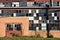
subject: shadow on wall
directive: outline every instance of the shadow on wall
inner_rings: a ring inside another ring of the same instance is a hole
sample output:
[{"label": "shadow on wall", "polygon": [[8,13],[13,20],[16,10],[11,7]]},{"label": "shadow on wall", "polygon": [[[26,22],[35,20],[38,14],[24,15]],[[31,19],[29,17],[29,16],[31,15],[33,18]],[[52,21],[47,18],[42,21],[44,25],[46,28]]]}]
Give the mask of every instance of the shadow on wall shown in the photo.
[{"label": "shadow on wall", "polygon": [[47,38],[53,38],[53,35],[49,33],[49,37]]}]

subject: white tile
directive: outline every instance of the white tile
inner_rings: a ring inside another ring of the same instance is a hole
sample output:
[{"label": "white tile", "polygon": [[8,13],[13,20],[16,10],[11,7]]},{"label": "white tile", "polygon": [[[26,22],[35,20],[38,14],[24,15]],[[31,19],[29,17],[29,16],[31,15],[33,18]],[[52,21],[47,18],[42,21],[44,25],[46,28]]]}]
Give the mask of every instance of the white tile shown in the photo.
[{"label": "white tile", "polygon": [[57,20],[57,16],[54,16],[54,20]]},{"label": "white tile", "polygon": [[32,11],[33,10],[29,9],[29,13],[32,13]]},{"label": "white tile", "polygon": [[39,20],[42,20],[42,17],[39,17]]},{"label": "white tile", "polygon": [[44,30],[46,30],[46,23],[42,23],[41,25],[41,29]]},{"label": "white tile", "polygon": [[0,15],[2,12],[2,10],[0,10]]},{"label": "white tile", "polygon": [[49,20],[47,20],[47,23],[49,23]]},{"label": "white tile", "polygon": [[52,13],[52,17],[54,17],[54,13]]},{"label": "white tile", "polygon": [[29,17],[29,20],[34,20],[34,17]]},{"label": "white tile", "polygon": [[13,8],[15,4],[17,8],[18,6],[19,8],[19,2],[12,2],[12,6]]},{"label": "white tile", "polygon": [[41,26],[44,27],[46,26],[46,23],[41,23]]},{"label": "white tile", "polygon": [[36,31],[40,30],[39,29],[39,27],[36,27]]},{"label": "white tile", "polygon": [[34,20],[34,23],[39,23],[39,20]]},{"label": "white tile", "polygon": [[41,28],[42,30],[46,30],[46,28]]},{"label": "white tile", "polygon": [[13,13],[13,16],[16,17],[16,13]]},{"label": "white tile", "polygon": [[17,4],[12,4],[12,7],[14,7],[14,5],[17,6],[15,5]]},{"label": "white tile", "polygon": [[36,13],[39,13],[39,10],[37,8]]},{"label": "white tile", "polygon": [[34,17],[36,17],[36,13],[34,13]]},{"label": "white tile", "polygon": [[59,1],[59,5],[60,7],[60,3]]}]

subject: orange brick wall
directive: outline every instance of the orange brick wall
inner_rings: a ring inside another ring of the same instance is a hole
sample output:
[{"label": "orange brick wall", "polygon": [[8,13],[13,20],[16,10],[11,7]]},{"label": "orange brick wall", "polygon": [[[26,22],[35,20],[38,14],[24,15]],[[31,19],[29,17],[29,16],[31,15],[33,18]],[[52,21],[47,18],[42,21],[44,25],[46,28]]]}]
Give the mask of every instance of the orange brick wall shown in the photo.
[{"label": "orange brick wall", "polygon": [[[52,37],[60,38],[60,31],[55,30],[51,30],[50,33],[52,35],[54,36]],[[42,31],[42,30],[38,32],[37,32],[40,36],[46,38],[47,36],[47,31]],[[35,31],[28,31],[30,32],[30,36],[36,36],[37,35]]]},{"label": "orange brick wall", "polygon": [[6,36],[6,31],[5,33],[6,29],[6,23],[22,23],[22,30],[24,37],[26,34],[26,37],[29,33],[28,29],[29,25],[29,21],[27,17],[7,17],[5,18],[0,18],[0,37],[2,37]]}]

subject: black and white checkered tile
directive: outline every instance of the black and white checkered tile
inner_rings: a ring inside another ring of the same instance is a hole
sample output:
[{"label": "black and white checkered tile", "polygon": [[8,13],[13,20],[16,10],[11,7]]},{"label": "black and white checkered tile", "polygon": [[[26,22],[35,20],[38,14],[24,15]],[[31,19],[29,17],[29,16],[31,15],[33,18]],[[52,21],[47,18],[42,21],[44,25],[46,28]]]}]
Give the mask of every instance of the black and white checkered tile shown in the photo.
[{"label": "black and white checkered tile", "polygon": [[[35,10],[35,14],[34,12],[32,17],[31,15],[29,18],[29,20],[33,22],[30,22],[34,24],[40,24],[42,26],[40,26],[42,30],[46,30],[46,23],[40,22],[41,20],[42,22],[42,16],[39,16],[39,10]],[[36,28],[37,29],[39,29],[39,25],[37,25]],[[32,13],[30,9],[29,12],[30,13]]]},{"label": "black and white checkered tile", "polygon": [[[43,14],[41,17],[39,10],[35,10],[35,13],[34,11],[33,16],[31,16],[30,15],[29,20],[33,22],[30,22],[34,24],[38,24],[42,25],[40,26],[41,28],[42,30],[46,30],[47,23],[48,25],[50,21],[51,20],[47,20],[44,13],[44,17]],[[55,13],[51,13],[51,17],[55,18],[52,20],[57,20],[58,18],[56,14]],[[29,13],[32,13],[32,10],[29,10]],[[37,25],[36,28],[36,29],[40,29],[38,28],[39,26]],[[47,22],[46,23],[46,21],[47,21]]]}]

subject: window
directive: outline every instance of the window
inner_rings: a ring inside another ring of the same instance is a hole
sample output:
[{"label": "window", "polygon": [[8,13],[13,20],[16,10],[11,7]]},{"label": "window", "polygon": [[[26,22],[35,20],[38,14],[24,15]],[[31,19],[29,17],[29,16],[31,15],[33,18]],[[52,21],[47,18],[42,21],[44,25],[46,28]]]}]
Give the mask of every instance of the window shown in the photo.
[{"label": "window", "polygon": [[21,25],[19,24],[15,24],[15,30],[19,30],[17,31],[21,30]]},{"label": "window", "polygon": [[17,31],[21,30],[21,24],[7,24],[7,28],[6,26],[7,30],[17,30]]},{"label": "window", "polygon": [[57,12],[53,12],[51,17],[51,14],[49,17],[49,22],[50,24],[49,23],[50,30],[60,30],[59,23],[59,18],[57,14],[59,14]]},{"label": "window", "polygon": [[13,28],[12,24],[7,24],[7,30],[13,30]]},{"label": "window", "polygon": [[33,24],[29,24],[29,30],[34,30]]},{"label": "window", "polygon": [[50,24],[50,30],[60,30],[59,24]]},{"label": "window", "polygon": [[41,25],[39,24],[29,24],[29,30],[38,30],[36,29],[41,30]]}]

